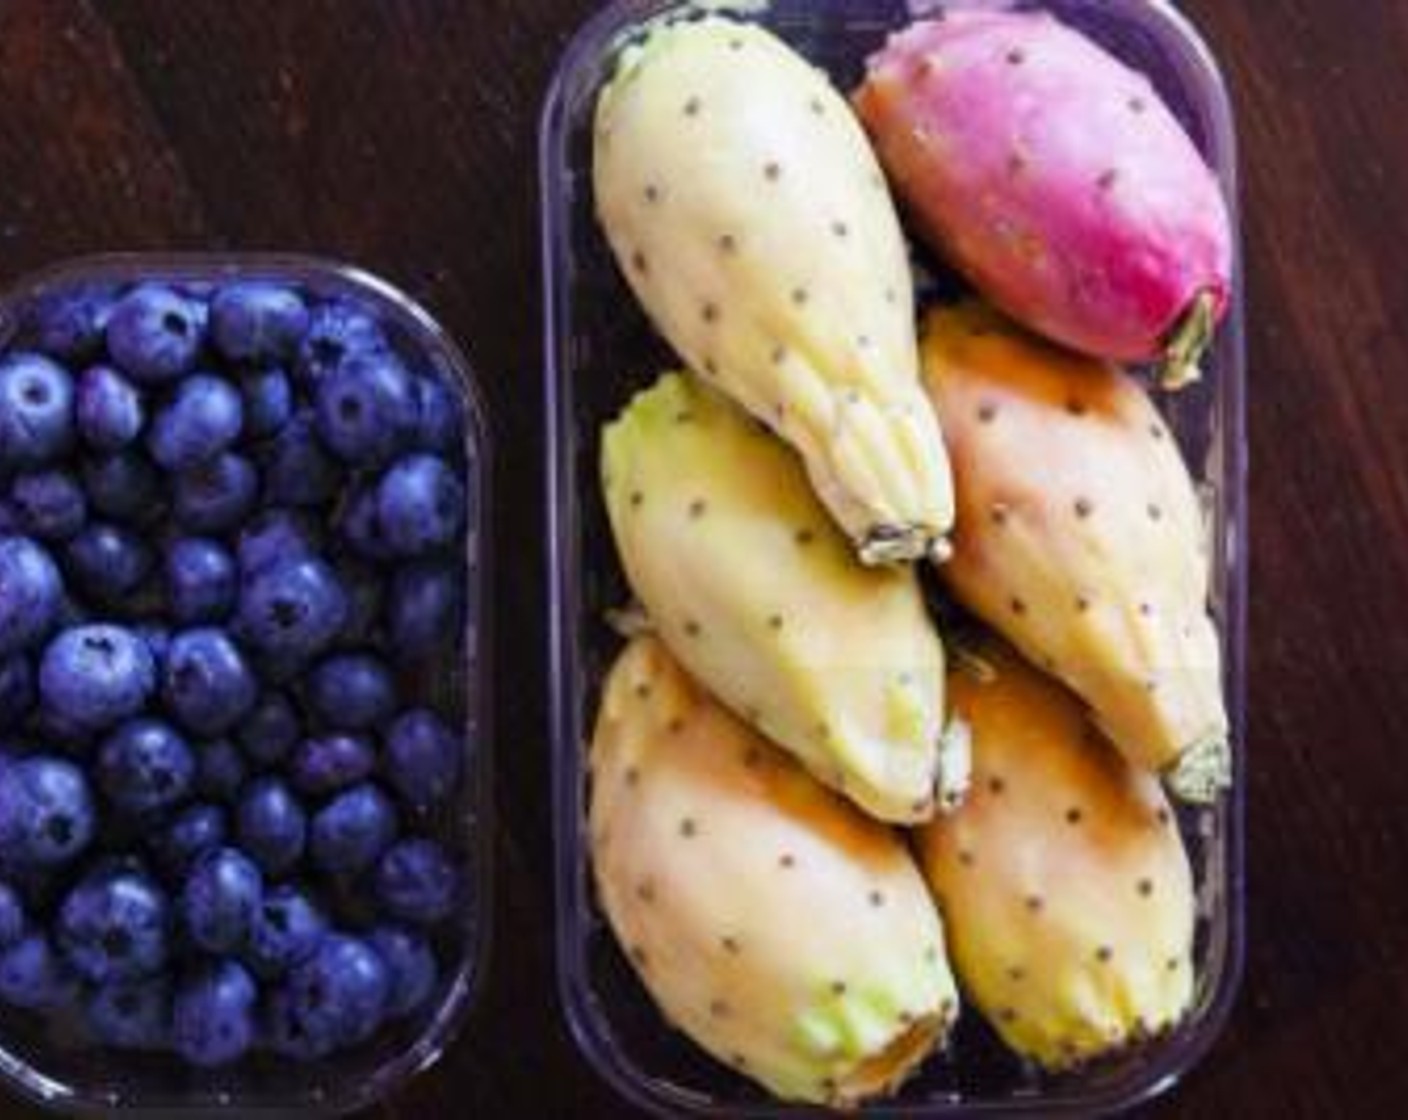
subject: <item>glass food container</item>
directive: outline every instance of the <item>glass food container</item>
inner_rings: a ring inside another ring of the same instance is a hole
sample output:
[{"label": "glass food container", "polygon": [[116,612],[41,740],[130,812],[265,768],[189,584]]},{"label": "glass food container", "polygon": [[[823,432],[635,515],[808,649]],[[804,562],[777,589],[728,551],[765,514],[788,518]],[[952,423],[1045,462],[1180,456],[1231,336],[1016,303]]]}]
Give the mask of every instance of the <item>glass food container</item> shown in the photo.
[{"label": "glass food container", "polygon": [[[661,1114],[780,1117],[800,1110],[773,1100],[668,1027],[618,949],[594,898],[588,859],[585,756],[603,676],[621,645],[604,615],[629,601],[598,488],[599,432],[640,386],[678,361],[653,332],[620,274],[594,218],[591,185],[591,125],[595,99],[621,48],[654,22],[700,10],[666,0],[617,0],[585,25],[567,48],[543,115],[541,140],[551,621],[559,984],[570,1029],[591,1064],[630,1102]],[[1202,487],[1213,545],[1213,608],[1222,636],[1236,769],[1236,787],[1214,809],[1182,811],[1181,822],[1193,862],[1200,903],[1195,952],[1197,984],[1193,1013],[1178,1031],[1137,1052],[1062,1076],[1046,1076],[1011,1055],[976,1013],[964,1015],[949,1050],[933,1057],[895,1099],[871,1106],[875,1115],[899,1117],[1100,1112],[1144,1102],[1178,1082],[1207,1050],[1226,1019],[1238,984],[1243,948],[1243,836],[1246,562],[1243,302],[1239,289],[1198,387],[1158,400]],[[1211,54],[1184,18],[1161,0],[1048,0],[1035,4],[1088,33],[1152,79],[1220,177],[1236,208],[1235,140],[1227,92]],[[885,0],[779,0],[733,6],[745,18],[761,21],[826,70],[843,91],[859,83],[865,61],[891,31],[940,6]],[[919,254],[920,296],[958,285],[933,258]],[[970,0],[946,7],[1011,5]]]},{"label": "glass food container", "polygon": [[468,515],[464,544],[467,578],[462,660],[421,666],[402,683],[405,694],[462,712],[467,751],[457,800],[437,813],[431,827],[458,859],[465,882],[461,912],[433,937],[441,970],[436,996],[417,1016],[385,1026],[370,1043],[320,1062],[296,1062],[259,1054],[221,1071],[193,1069],[171,1056],[99,1049],[65,1024],[7,1008],[0,1017],[0,1079],[31,1101],[65,1112],[205,1113],[221,1107],[242,1114],[273,1112],[300,1115],[349,1112],[372,1104],[436,1061],[454,1038],[475,1000],[485,968],[491,909],[490,667],[487,622],[490,439],[473,367],[444,330],[423,308],[382,279],[339,263],[291,254],[123,254],[72,260],[16,281],[0,298],[0,344],[22,347],[32,307],[52,294],[76,287],[120,288],[148,279],[198,289],[237,279],[273,280],[325,298],[344,298],[369,310],[384,324],[394,347],[417,369],[433,373],[458,396],[464,418],[464,454]]}]

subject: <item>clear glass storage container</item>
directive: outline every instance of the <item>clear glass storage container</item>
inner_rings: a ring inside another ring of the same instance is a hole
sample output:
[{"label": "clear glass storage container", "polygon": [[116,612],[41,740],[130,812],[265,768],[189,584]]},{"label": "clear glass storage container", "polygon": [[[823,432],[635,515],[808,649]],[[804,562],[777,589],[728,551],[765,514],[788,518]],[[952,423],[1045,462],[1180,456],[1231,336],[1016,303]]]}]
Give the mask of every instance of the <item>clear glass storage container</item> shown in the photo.
[{"label": "clear glass storage container", "polygon": [[259,1054],[221,1071],[193,1069],[169,1055],[101,1050],[61,1023],[7,1008],[0,1012],[0,1081],[34,1102],[71,1114],[129,1110],[146,1114],[205,1113],[224,1108],[240,1115],[342,1113],[369,1106],[439,1059],[464,1022],[480,988],[488,945],[492,855],[488,595],[490,438],[473,368],[456,344],[428,312],[390,284],[356,268],[316,258],[275,254],[133,254],[74,259],[13,282],[0,296],[0,346],[22,346],[29,309],[51,294],[76,287],[123,287],[146,280],[200,288],[238,279],[273,280],[325,298],[345,298],[370,310],[383,322],[395,348],[419,369],[433,372],[458,395],[464,418],[464,452],[468,514],[464,547],[468,574],[461,662],[417,666],[415,683],[405,682],[407,694],[461,709],[468,750],[456,803],[440,811],[433,827],[460,860],[466,902],[459,915],[433,936],[441,971],[437,994],[425,1012],[384,1027],[370,1043],[323,1061],[302,1063]]},{"label": "clear glass storage container", "polygon": [[[620,50],[653,22],[703,8],[660,0],[617,0],[582,28],[565,53],[543,115],[541,141],[551,622],[559,985],[571,1031],[590,1062],[627,1100],[660,1114],[781,1117],[801,1110],[774,1101],[667,1026],[619,950],[595,901],[588,859],[585,756],[603,676],[621,645],[604,615],[629,601],[598,488],[599,431],[653,375],[677,363],[635,303],[595,222],[591,186],[591,125],[595,100]],[[1243,937],[1243,827],[1246,562],[1243,302],[1240,287],[1198,387],[1158,399],[1205,494],[1212,542],[1214,610],[1222,635],[1236,768],[1236,788],[1213,809],[1183,812],[1181,822],[1192,856],[1201,904],[1195,954],[1197,989],[1192,1014],[1178,1031],[1135,1053],[1062,1076],[1044,1076],[1009,1053],[975,1013],[965,1014],[949,1050],[933,1057],[895,1099],[872,1106],[873,1114],[893,1117],[1103,1112],[1146,1101],[1176,1083],[1207,1050],[1228,1015],[1239,980]],[[1045,0],[1037,4],[1085,31],[1151,78],[1220,176],[1234,207],[1237,194],[1234,135],[1228,96],[1215,62],[1186,19],[1161,0]],[[1009,7],[1010,3],[971,0],[945,5],[882,0],[778,0],[731,6],[777,32],[849,90],[861,79],[864,61],[890,32],[940,7]],[[957,283],[933,258],[920,253],[921,291],[952,291]]]}]

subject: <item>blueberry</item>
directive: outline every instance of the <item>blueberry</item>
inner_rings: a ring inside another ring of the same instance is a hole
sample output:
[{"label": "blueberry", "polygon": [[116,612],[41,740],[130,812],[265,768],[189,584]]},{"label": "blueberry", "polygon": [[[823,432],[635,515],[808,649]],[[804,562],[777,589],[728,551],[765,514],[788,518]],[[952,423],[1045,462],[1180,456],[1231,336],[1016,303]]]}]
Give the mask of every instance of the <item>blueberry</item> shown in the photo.
[{"label": "blueberry", "polygon": [[85,1009],[85,1022],[94,1039],[102,1045],[120,1050],[149,1051],[163,1050],[170,1044],[171,994],[169,981],[162,976],[131,981],[119,981],[103,984],[94,989],[87,1001]]},{"label": "blueberry", "polygon": [[313,714],[329,728],[346,731],[368,730],[390,717],[397,704],[396,684],[388,668],[378,657],[364,653],[336,654],[324,660],[309,674],[305,698]]},{"label": "blueberry", "polygon": [[319,506],[329,501],[336,495],[342,481],[341,467],[319,441],[314,427],[312,414],[306,410],[295,413],[279,431],[257,450],[264,477],[264,500],[266,504],[293,507]]},{"label": "blueberry", "polygon": [[79,434],[85,444],[95,450],[106,452],[118,451],[133,443],[141,433],[146,419],[145,408],[140,391],[126,378],[112,367],[100,365],[88,369],[79,377],[75,393],[75,419]]},{"label": "blueberry", "polygon": [[266,692],[258,701],[240,726],[236,737],[245,754],[260,765],[272,765],[284,759],[302,735],[301,721],[291,701],[281,692]]},{"label": "blueberry", "polygon": [[66,570],[76,589],[98,603],[110,606],[120,605],[134,595],[152,570],[155,560],[153,551],[143,538],[125,527],[102,522],[90,524],[65,545],[64,552]]},{"label": "blueberry", "polygon": [[22,652],[45,637],[57,621],[61,608],[64,588],[59,572],[47,551],[37,543],[22,537],[0,537],[0,657]]},{"label": "blueberry", "polygon": [[375,951],[364,940],[341,934],[333,934],[326,937],[312,956],[294,969],[289,980],[294,1014],[305,1035],[333,1048],[350,1047],[369,1039],[377,1030],[385,1013],[390,992],[390,981],[387,968]]},{"label": "blueberry", "polygon": [[105,329],[114,304],[111,293],[95,286],[69,289],[48,294],[36,301],[30,316],[34,345],[39,350],[63,362],[72,364],[88,361],[95,357],[103,345]]},{"label": "blueberry", "polygon": [[106,329],[108,351],[114,362],[128,375],[142,384],[156,384],[176,380],[192,370],[203,340],[205,314],[199,305],[164,286],[149,284],[137,287],[122,298],[113,310]]},{"label": "blueberry", "polygon": [[222,621],[232,613],[237,596],[238,575],[234,557],[224,545],[206,538],[181,538],[168,547],[165,564],[167,601],[170,615],[179,624]]},{"label": "blueberry", "polygon": [[166,896],[152,879],[137,870],[124,868],[96,871],[83,878],[64,899],[58,914],[56,929],[57,942],[69,965],[83,978],[94,983],[128,980],[157,973],[167,961],[169,912]]},{"label": "blueberry", "polygon": [[418,403],[410,376],[396,355],[388,352],[354,354],[325,376],[317,385],[317,431],[324,444],[347,462],[360,467],[381,466],[405,448],[415,431],[418,415]]},{"label": "blueberry", "polygon": [[123,724],[105,740],[99,750],[96,773],[98,784],[108,799],[121,811],[136,815],[165,808],[182,801],[194,786],[196,775],[196,760],[189,746],[179,733],[166,723],[152,718],[139,718]]},{"label": "blueberry", "polygon": [[262,1024],[262,1037],[264,1045],[275,1054],[300,1062],[311,1062],[326,1057],[334,1048],[331,1040],[310,1037],[304,1029],[294,1006],[293,994],[285,986],[269,991],[266,999]]},{"label": "blueberry", "polygon": [[286,373],[278,368],[252,373],[243,380],[241,387],[245,420],[244,429],[247,438],[260,439],[273,435],[282,429],[292,415],[294,402],[292,386]]},{"label": "blueberry", "polygon": [[405,712],[392,723],[386,738],[386,773],[391,784],[408,804],[418,809],[425,809],[442,802],[452,795],[458,780],[465,743],[439,717],[429,710],[419,709]]},{"label": "blueberry", "polygon": [[346,619],[347,601],[345,593],[331,568],[323,561],[313,558],[297,558],[273,563],[251,576],[243,586],[237,614],[237,626],[242,637],[261,653],[277,661],[306,661],[326,650],[338,636]]},{"label": "blueberry", "polygon": [[370,778],[376,766],[376,753],[371,743],[362,736],[337,734],[307,740],[300,744],[294,755],[289,771],[294,787],[308,796],[319,797],[334,793]]},{"label": "blueberry", "polygon": [[314,864],[324,871],[335,874],[354,874],[370,868],[394,840],[397,827],[395,808],[389,800],[374,784],[364,783],[339,794],[313,817],[310,849]]},{"label": "blueberry", "polygon": [[69,863],[89,845],[96,829],[93,799],[83,772],[69,761],[51,756],[35,755],[0,766],[0,861],[21,868],[50,868]]},{"label": "blueberry", "polygon": [[299,349],[298,371],[306,386],[314,387],[328,374],[339,367],[344,360],[354,355],[384,351],[388,345],[385,335],[375,319],[361,309],[346,301],[334,301],[318,306],[312,311],[308,330]]},{"label": "blueberry", "polygon": [[302,857],[308,830],[307,819],[300,803],[281,778],[260,778],[246,787],[237,809],[236,830],[239,846],[270,876],[279,876],[291,871]]},{"label": "blueberry", "polygon": [[200,628],[181,632],[173,638],[165,661],[162,689],[164,705],[184,727],[202,736],[219,736],[235,727],[256,702],[258,686],[241,650],[223,629]]},{"label": "blueberry", "polygon": [[69,714],[44,705],[40,705],[32,711],[27,731],[37,740],[76,757],[86,757],[91,751],[96,733],[92,729],[77,722]]},{"label": "blueberry", "polygon": [[23,937],[27,927],[27,919],[23,901],[13,886],[0,880],[0,949],[7,949],[15,944]]},{"label": "blueberry", "polygon": [[257,990],[254,981],[242,966],[231,960],[218,960],[200,966],[179,986],[174,1000],[172,1034],[175,1049],[184,1060],[193,1066],[211,1068],[232,1064],[245,1055],[255,1041]]},{"label": "blueberry", "polygon": [[336,516],[336,525],[340,535],[358,557],[371,563],[380,563],[393,559],[394,553],[380,516],[378,494],[376,486],[356,486],[347,491]]},{"label": "blueberry", "polygon": [[180,903],[182,919],[193,941],[202,948],[213,953],[234,952],[244,944],[264,897],[263,877],[257,865],[236,849],[225,847],[207,853],[200,857],[190,871]]},{"label": "blueberry", "polygon": [[180,473],[175,477],[173,489],[174,515],[180,523],[192,532],[212,534],[232,531],[247,519],[258,503],[260,484],[258,472],[248,458],[231,452],[224,452],[207,461]]},{"label": "blueberry", "polygon": [[44,464],[67,452],[71,446],[74,430],[74,390],[72,380],[67,371],[49,359],[38,354],[16,353],[0,359],[0,471]]},{"label": "blueberry", "polygon": [[327,931],[327,921],[321,911],[303,891],[291,886],[280,886],[268,893],[253,922],[245,951],[245,961],[256,975],[266,979],[281,977],[291,969],[307,960],[317,949]]},{"label": "blueberry", "polygon": [[417,556],[454,542],[464,526],[466,497],[464,488],[455,473],[442,458],[417,453],[398,461],[384,476],[377,489],[377,512],[384,539],[395,553],[402,556]]},{"label": "blueberry", "polygon": [[112,454],[85,459],[80,466],[80,476],[90,506],[97,514],[117,521],[140,526],[149,524],[161,518],[164,512],[164,494],[161,476],[145,455],[132,448]]},{"label": "blueberry", "polygon": [[461,566],[447,561],[423,560],[400,566],[393,575],[387,606],[387,626],[392,654],[399,659],[413,659],[441,651],[458,640],[464,623],[465,589],[466,578]]},{"label": "blueberry", "polygon": [[195,374],[181,382],[172,400],[155,416],[147,440],[148,451],[158,464],[171,470],[186,470],[211,459],[234,444],[243,428],[243,407],[241,395],[228,380],[209,374]]},{"label": "blueberry", "polygon": [[348,603],[347,617],[339,637],[339,646],[363,646],[380,642],[384,594],[384,579],[375,568],[351,557],[340,557],[334,561],[334,569],[346,592]]},{"label": "blueberry", "polygon": [[60,470],[48,470],[21,475],[15,479],[10,488],[10,502],[23,533],[43,541],[62,541],[74,536],[85,524],[87,513],[86,501],[81,487],[70,473]]},{"label": "blueberry", "polygon": [[226,802],[233,802],[241,790],[245,782],[247,771],[245,760],[240,750],[229,740],[222,739],[202,744],[197,750],[196,790],[203,796]]},{"label": "blueberry", "polygon": [[19,724],[33,707],[35,700],[34,675],[28,658],[22,654],[13,654],[0,657],[0,731]]},{"label": "blueberry", "polygon": [[257,516],[240,534],[237,547],[237,558],[242,577],[249,578],[280,562],[316,558],[319,540],[317,525],[304,513],[281,509],[271,509]]},{"label": "blueberry", "polygon": [[227,836],[226,814],[219,806],[201,803],[189,806],[183,810],[150,841],[153,851],[164,870],[172,877],[184,876],[201,857],[223,845]]},{"label": "blueberry", "polygon": [[443,847],[435,841],[417,838],[402,841],[392,846],[381,858],[375,871],[374,888],[379,904],[390,917],[416,925],[430,925],[445,919],[454,909],[459,886],[454,864]]},{"label": "blueberry", "polygon": [[417,407],[417,420],[414,442],[416,449],[450,457],[462,450],[465,436],[463,410],[459,396],[435,374],[418,376],[413,384]]},{"label": "blueberry", "polygon": [[125,627],[107,624],[78,626],[61,632],[46,648],[40,665],[39,680],[40,694],[46,706],[84,728],[100,730],[110,727],[142,711],[156,686],[156,667],[149,647],[141,637]]},{"label": "blueberry", "polygon": [[309,326],[309,313],[300,296],[288,287],[263,282],[243,281],[227,285],[220,289],[210,305],[210,332],[216,348],[228,359],[237,363],[260,364],[293,357]]},{"label": "blueberry", "polygon": [[0,953],[0,1001],[15,1007],[30,1010],[45,1010],[54,1008],[66,1002],[72,989],[61,960],[45,936],[36,932],[28,935]]},{"label": "blueberry", "polygon": [[431,948],[423,937],[399,926],[381,925],[368,934],[368,941],[386,966],[389,977],[387,1016],[392,1019],[407,1016],[422,1008],[433,995],[438,977],[437,963]]}]

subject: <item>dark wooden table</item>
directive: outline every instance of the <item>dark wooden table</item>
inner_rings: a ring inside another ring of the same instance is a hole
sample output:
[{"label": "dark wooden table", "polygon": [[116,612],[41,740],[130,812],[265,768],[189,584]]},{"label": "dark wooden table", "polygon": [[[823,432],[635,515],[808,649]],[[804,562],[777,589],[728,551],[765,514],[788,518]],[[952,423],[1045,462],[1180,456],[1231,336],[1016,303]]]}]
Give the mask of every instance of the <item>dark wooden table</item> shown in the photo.
[{"label": "dark wooden table", "polygon": [[[284,248],[354,260],[410,289],[468,346],[482,373],[498,449],[499,805],[497,944],[484,1002],[445,1061],[382,1111],[412,1117],[606,1117],[624,1112],[575,1052],[558,1015],[553,978],[545,689],[540,375],[535,146],[537,111],[556,58],[591,0],[0,0],[0,282],[72,254],[119,248]],[[1228,68],[1242,120],[1250,288],[1253,478],[1250,946],[1245,985],[1232,1025],[1205,1063],[1159,1111],[1196,1116],[1386,1117],[1408,1113],[1408,377],[1408,9],[1400,0],[1186,0]]]}]

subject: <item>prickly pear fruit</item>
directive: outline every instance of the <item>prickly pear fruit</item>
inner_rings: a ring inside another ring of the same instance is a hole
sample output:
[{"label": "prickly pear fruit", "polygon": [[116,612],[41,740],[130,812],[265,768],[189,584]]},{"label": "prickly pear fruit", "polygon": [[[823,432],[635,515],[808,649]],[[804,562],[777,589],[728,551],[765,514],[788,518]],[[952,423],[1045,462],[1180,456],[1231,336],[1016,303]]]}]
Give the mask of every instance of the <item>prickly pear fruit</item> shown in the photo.
[{"label": "prickly pear fruit", "polygon": [[995,644],[982,652],[989,671],[980,681],[961,669],[951,674],[950,689],[956,712],[970,727],[975,767],[975,788],[959,812],[925,827],[918,836],[922,866],[946,916],[954,965],[965,990],[1012,1048],[1052,1070],[1079,1064],[1176,1025],[1191,1004],[1195,905],[1188,857],[1166,799],[1153,777],[1128,765],[1088,721],[1074,697]]},{"label": "prickly pear fruit", "polygon": [[940,919],[914,862],[900,837],[825,789],[716,702],[685,674],[657,639],[642,636],[630,645],[608,677],[591,751],[590,839],[598,891],[614,932],[664,1015],[706,1050],[783,1098],[847,1106],[892,1089],[943,1039],[958,1010]]},{"label": "prickly pear fruit", "polygon": [[980,303],[938,310],[927,321],[923,348],[926,383],[940,413],[954,459],[960,518],[954,557],[942,572],[959,599],[1086,700],[1099,724],[1133,764],[1166,773],[1174,791],[1187,800],[1210,801],[1230,780],[1227,720],[1222,698],[1219,642],[1207,612],[1209,568],[1199,502],[1175,441],[1139,382],[1117,368],[1058,349],[1026,333]]},{"label": "prickly pear fruit", "polygon": [[1126,362],[1164,361],[1166,381],[1173,387],[1197,377],[1197,362],[1230,298],[1232,241],[1228,207],[1217,182],[1192,142],[1148,81],[1081,34],[1045,13],[969,11],[915,26],[895,36],[871,62],[868,79],[854,99],[892,179],[919,228],[984,294],[1030,328],[1089,354]]},{"label": "prickly pear fruit", "polygon": [[719,18],[664,26],[623,56],[619,71],[598,101],[594,185],[600,218],[621,266],[651,318],[688,364],[798,448],[823,502],[871,564],[942,553],[952,520],[951,479],[938,427],[924,408],[918,382],[912,286],[905,244],[882,173],[851,109],[821,73],[764,29]]},{"label": "prickly pear fruit", "polygon": [[901,568],[867,568],[860,564],[819,504],[795,455],[734,405],[690,375],[670,374],[639,395],[604,434],[602,468],[607,508],[627,577],[655,629],[685,666],[734,711],[799,758],[814,775],[883,820],[911,823],[931,816],[941,776],[943,647],[925,611],[915,571]]}]

